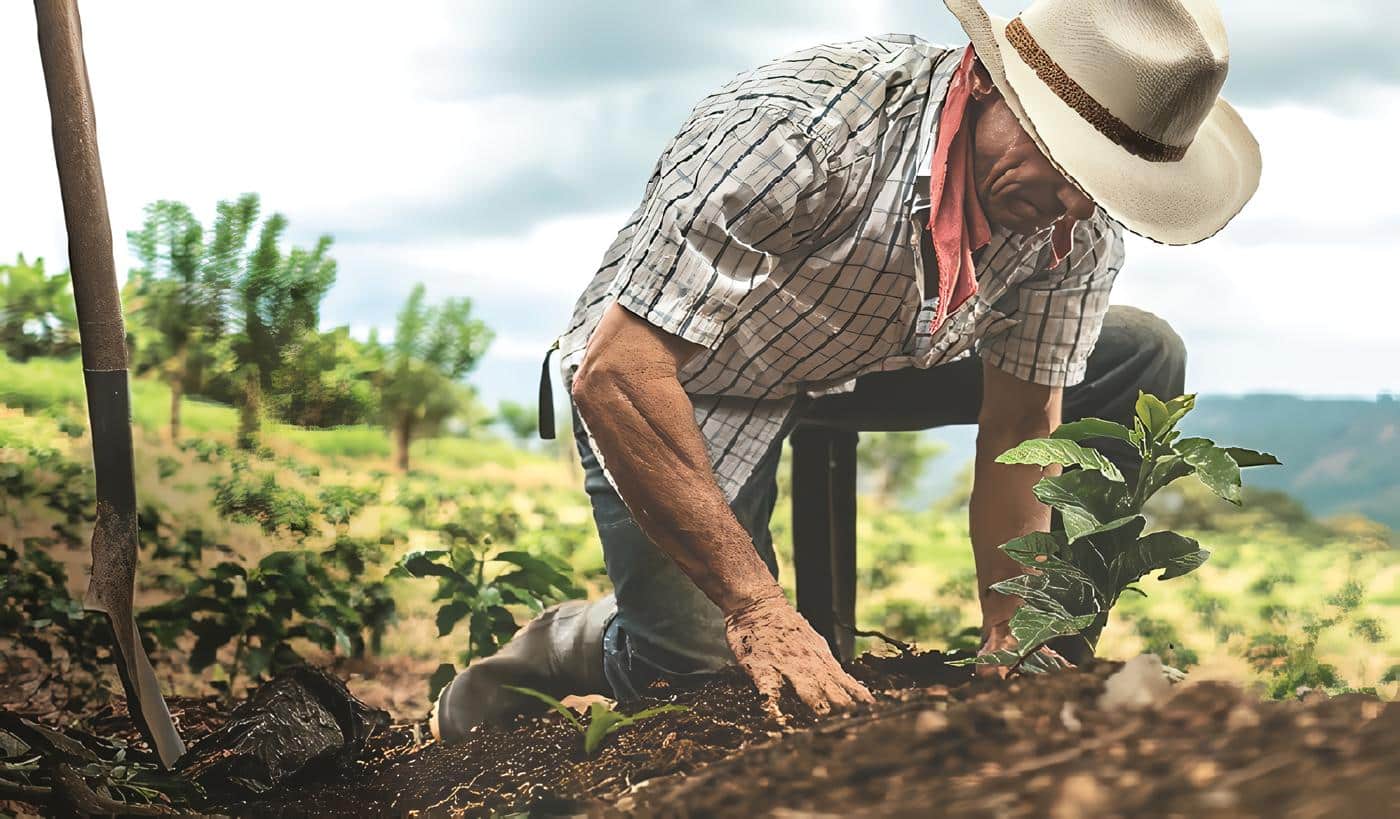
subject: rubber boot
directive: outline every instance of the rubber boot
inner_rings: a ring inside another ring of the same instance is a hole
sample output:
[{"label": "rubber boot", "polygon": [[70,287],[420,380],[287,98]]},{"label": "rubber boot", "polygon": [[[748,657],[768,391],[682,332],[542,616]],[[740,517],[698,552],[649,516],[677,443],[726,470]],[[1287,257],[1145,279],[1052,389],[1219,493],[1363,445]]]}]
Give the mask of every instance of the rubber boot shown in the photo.
[{"label": "rubber boot", "polygon": [[547,609],[521,629],[498,653],[472,663],[445,687],[433,709],[433,733],[444,742],[461,741],[474,725],[503,725],[519,714],[543,710],[545,706],[539,700],[502,688],[508,685],[530,688],[559,698],[569,695],[611,694],[603,669],[603,633],[617,609],[613,595],[594,601],[569,601]]}]

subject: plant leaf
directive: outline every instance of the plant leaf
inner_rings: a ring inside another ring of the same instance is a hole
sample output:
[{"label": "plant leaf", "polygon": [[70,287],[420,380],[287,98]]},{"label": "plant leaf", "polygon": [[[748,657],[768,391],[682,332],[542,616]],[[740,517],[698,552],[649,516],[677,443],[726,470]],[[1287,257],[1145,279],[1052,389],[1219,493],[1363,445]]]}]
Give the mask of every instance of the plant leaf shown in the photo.
[{"label": "plant leaf", "polygon": [[[503,688],[540,700],[562,716],[581,733],[585,733],[585,728],[574,712],[557,699],[545,693],[526,687],[507,685]],[[594,707],[600,704],[594,702]]]},{"label": "plant leaf", "polygon": [[1195,408],[1196,394],[1186,394],[1169,400],[1165,404],[1168,413],[1167,422],[1167,428],[1173,428],[1187,414]]},{"label": "plant leaf", "polygon": [[1076,421],[1062,424],[1051,434],[1050,438],[1068,440],[1078,442],[1092,438],[1110,438],[1130,443],[1132,439],[1131,431],[1125,426],[1116,422],[1095,418],[1086,418]]},{"label": "plant leaf", "polygon": [[1153,395],[1141,391],[1135,407],[1136,415],[1143,423],[1147,431],[1154,440],[1160,438],[1170,429],[1169,420],[1172,413],[1160,399]]},{"label": "plant leaf", "polygon": [[1057,464],[1064,466],[1078,466],[1085,469],[1099,471],[1112,481],[1124,481],[1121,472],[1099,452],[1068,440],[1049,438],[1027,440],[997,457],[996,462],[1006,464],[1023,464],[1043,466]]},{"label": "plant leaf", "polygon": [[1275,456],[1271,454],[1238,447],[1226,447],[1225,452],[1242,468],[1271,465],[1281,465],[1281,461]]},{"label": "plant leaf", "polygon": [[466,601],[455,600],[440,607],[436,616],[436,623],[440,637],[449,635],[460,620],[471,612],[473,608],[472,604]]},{"label": "plant leaf", "polygon": [[1121,588],[1133,583],[1150,572],[1160,569],[1166,569],[1160,579],[1168,579],[1186,574],[1200,566],[1209,555],[1194,539],[1167,531],[1151,533],[1138,540],[1113,561],[1113,570],[1116,584]]},{"label": "plant leaf", "polygon": [[626,724],[626,717],[603,704],[598,702],[591,703],[589,714],[590,720],[584,734],[584,750],[586,755],[592,756],[606,737]]},{"label": "plant leaf", "polygon": [[1220,497],[1237,506],[1241,505],[1241,477],[1239,464],[1225,450],[1215,446],[1213,442],[1204,438],[1186,438],[1177,443],[1176,448],[1184,461],[1194,469],[1198,478]]},{"label": "plant leaf", "polygon": [[429,679],[429,702],[435,702],[442,690],[458,674],[453,663],[441,663]]},{"label": "plant leaf", "polygon": [[1129,511],[1130,493],[1127,484],[1113,481],[1095,470],[1071,470],[1061,475],[1042,478],[1033,489],[1039,500],[1061,512],[1066,533],[1070,540],[1077,539],[1085,532],[1100,525],[1102,521],[1117,518]]}]

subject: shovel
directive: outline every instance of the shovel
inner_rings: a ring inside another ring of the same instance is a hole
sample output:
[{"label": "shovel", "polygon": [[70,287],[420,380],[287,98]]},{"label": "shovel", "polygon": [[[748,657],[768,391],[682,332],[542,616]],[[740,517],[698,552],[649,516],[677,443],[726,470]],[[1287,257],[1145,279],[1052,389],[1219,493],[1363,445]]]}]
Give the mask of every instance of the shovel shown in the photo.
[{"label": "shovel", "polygon": [[90,584],[83,604],[86,610],[104,613],[112,631],[116,658],[131,717],[168,770],[186,751],[172,720],[132,615],[138,538],[125,332],[113,257],[112,238],[76,0],[35,0],[39,45],[49,101],[56,161],[69,243],[69,260],[77,313],[94,456],[97,504]]}]

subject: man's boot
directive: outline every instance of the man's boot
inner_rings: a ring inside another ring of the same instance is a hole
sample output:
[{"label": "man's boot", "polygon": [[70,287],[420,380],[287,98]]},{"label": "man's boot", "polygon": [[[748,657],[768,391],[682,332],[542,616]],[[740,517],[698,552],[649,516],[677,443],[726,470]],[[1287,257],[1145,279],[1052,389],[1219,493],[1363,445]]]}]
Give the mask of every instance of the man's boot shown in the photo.
[{"label": "man's boot", "polygon": [[551,607],[527,624],[496,654],[472,663],[444,688],[432,710],[433,734],[447,742],[462,740],[474,725],[502,725],[518,714],[544,709],[541,701],[503,688],[507,686],[527,687],[555,697],[611,693],[603,671],[603,632],[617,610],[613,595],[594,601],[570,601]]}]

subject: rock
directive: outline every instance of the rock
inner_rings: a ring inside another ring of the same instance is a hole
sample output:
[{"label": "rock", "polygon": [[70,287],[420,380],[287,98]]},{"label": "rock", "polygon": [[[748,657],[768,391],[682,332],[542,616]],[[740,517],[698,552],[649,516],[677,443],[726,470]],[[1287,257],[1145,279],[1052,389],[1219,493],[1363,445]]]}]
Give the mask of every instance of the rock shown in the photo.
[{"label": "rock", "polygon": [[1072,732],[1079,732],[1083,727],[1082,722],[1076,715],[1073,703],[1067,701],[1063,703],[1060,713],[1060,719],[1066,729]]},{"label": "rock", "polygon": [[1171,684],[1164,672],[1163,664],[1155,654],[1144,654],[1127,661],[1122,668],[1105,680],[1105,689],[1098,702],[1100,708],[1109,709],[1150,707],[1166,700],[1171,693]]},{"label": "rock", "polygon": [[915,729],[918,734],[925,735],[938,732],[948,727],[949,719],[947,715],[938,711],[926,710],[919,714],[915,723]]}]

